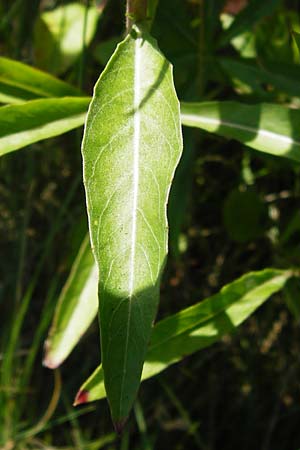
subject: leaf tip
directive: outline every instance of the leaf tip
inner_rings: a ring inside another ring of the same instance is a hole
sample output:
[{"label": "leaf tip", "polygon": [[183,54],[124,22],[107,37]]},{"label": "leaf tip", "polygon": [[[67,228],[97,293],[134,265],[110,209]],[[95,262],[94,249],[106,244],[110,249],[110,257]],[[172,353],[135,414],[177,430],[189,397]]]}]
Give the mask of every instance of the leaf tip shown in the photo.
[{"label": "leaf tip", "polygon": [[77,406],[81,404],[87,403],[89,400],[89,395],[88,391],[84,390],[79,390],[76,396],[74,401],[73,406]]},{"label": "leaf tip", "polygon": [[55,369],[57,368],[59,364],[57,364],[57,363],[51,355],[50,342],[49,338],[48,337],[44,343],[44,357],[42,363],[43,366],[50,369]]},{"label": "leaf tip", "polygon": [[51,358],[50,356],[46,354],[42,362],[42,365],[50,369],[55,369],[59,367],[60,363]]},{"label": "leaf tip", "polygon": [[113,422],[116,433],[120,436],[122,434],[126,424],[127,420],[127,418],[123,419],[116,421]]}]

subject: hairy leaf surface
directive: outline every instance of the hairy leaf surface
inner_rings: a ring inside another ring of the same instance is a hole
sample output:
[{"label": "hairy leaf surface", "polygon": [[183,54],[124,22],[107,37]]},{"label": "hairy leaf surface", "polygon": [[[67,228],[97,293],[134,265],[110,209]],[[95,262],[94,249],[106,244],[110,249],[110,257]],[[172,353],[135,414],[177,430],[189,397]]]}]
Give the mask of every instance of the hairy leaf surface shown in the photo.
[{"label": "hairy leaf surface", "polygon": [[[153,330],[151,341],[143,370],[142,379],[150,378],[186,356],[211,345],[225,335],[233,331],[273,294],[282,289],[287,281],[293,274],[289,271],[284,271],[273,269],[266,269],[262,271],[249,273],[222,288],[219,293],[173,315],[157,323]],[[75,400],[75,404],[98,400],[106,396],[103,378],[103,371],[100,365],[81,387]]]},{"label": "hairy leaf surface", "polygon": [[45,345],[46,351],[44,365],[50,368],[55,368],[59,366],[70,353],[87,329],[97,314],[98,306],[98,272],[90,246],[89,236],[86,236],[81,246],[78,254],[75,260],[69,277],[62,291],[58,301],[53,322]]},{"label": "hairy leaf surface", "polygon": [[299,162],[300,160],[300,131],[299,127],[300,119],[300,111],[287,108],[280,105],[262,103],[255,105],[248,105],[230,101],[226,102],[216,102],[190,103],[181,103],[181,114],[182,124],[188,126],[197,127],[226,137],[235,139],[254,149],[273,155],[286,157]]},{"label": "hairy leaf surface", "polygon": [[106,388],[113,418],[117,425],[125,420],[136,396],[151,330],[151,326],[155,317],[159,295],[160,280],[167,253],[167,231],[166,204],[171,183],[182,149],[179,105],[173,83],[171,66],[162,55],[149,35],[135,28],[118,47],[96,85],[92,102],[88,113],[82,150],[84,162],[84,177],[92,247],[99,266],[99,287],[102,360]]}]

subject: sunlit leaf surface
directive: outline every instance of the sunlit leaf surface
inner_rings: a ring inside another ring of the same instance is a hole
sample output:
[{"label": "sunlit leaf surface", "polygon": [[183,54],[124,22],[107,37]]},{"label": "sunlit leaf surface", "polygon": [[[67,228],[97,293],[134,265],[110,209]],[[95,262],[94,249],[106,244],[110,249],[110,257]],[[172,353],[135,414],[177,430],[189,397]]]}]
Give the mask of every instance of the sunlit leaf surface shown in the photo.
[{"label": "sunlit leaf surface", "polygon": [[82,150],[84,162],[84,176],[92,246],[99,268],[99,286],[102,359],[106,388],[114,422],[121,424],[127,416],[137,393],[143,364],[158,303],[160,280],[167,253],[167,231],[166,204],[171,183],[182,149],[179,105],[173,85],[171,66],[158,50],[154,41],[138,29],[134,30],[118,47],[96,85],[87,119]]},{"label": "sunlit leaf surface", "polygon": [[[211,345],[225,335],[231,332],[245,320],[273,294],[281,290],[292,274],[290,271],[284,271],[273,269],[266,269],[262,271],[250,273],[223,287],[219,293],[209,298],[159,322],[154,327],[150,344],[143,370],[142,379],[147,379],[166,369],[167,367],[188,355]],[[82,385],[76,397],[75,404],[98,400],[106,396],[103,378],[103,371],[100,365],[86,382]]]},{"label": "sunlit leaf surface", "polygon": [[23,104],[4,106],[0,108],[0,156],[44,139],[56,136],[66,132],[83,124],[85,119],[87,109],[90,99],[88,98],[65,97],[63,98],[41,99],[29,101]]},{"label": "sunlit leaf surface", "polygon": [[229,101],[223,102],[181,103],[181,117],[183,125],[195,127],[227,137],[235,139],[257,150],[270,154],[278,156],[282,156],[300,162],[300,111],[284,107],[280,105],[261,103],[263,104],[249,105]]},{"label": "sunlit leaf surface", "polygon": [[80,95],[80,91],[74,87],[46,73],[28,65],[8,58],[0,57],[0,102],[5,103],[21,103],[27,100],[31,100],[42,97],[52,97],[75,96]]},{"label": "sunlit leaf surface", "polygon": [[84,240],[72,267],[71,272],[58,300],[54,318],[45,346],[46,350],[44,365],[50,368],[55,368],[59,366],[70,353],[87,329],[97,314],[98,304],[98,271],[90,248],[89,235]]}]

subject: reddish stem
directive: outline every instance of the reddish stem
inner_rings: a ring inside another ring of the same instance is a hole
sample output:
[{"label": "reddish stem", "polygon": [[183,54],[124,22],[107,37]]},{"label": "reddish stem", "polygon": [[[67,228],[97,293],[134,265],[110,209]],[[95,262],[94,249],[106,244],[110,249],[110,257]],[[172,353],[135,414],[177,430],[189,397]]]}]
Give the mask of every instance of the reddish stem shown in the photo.
[{"label": "reddish stem", "polygon": [[126,27],[129,32],[131,28],[134,23],[139,22],[146,20],[147,16],[147,0],[127,0],[126,17]]}]

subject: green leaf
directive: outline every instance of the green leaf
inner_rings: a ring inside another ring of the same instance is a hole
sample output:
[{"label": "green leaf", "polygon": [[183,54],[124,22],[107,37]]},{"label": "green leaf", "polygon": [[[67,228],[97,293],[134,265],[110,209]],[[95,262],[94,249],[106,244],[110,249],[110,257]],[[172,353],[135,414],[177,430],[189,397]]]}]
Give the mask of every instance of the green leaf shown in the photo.
[{"label": "green leaf", "polygon": [[296,233],[299,233],[300,229],[300,213],[298,209],[296,209],[296,210],[292,216],[288,221],[284,229],[281,230],[280,237],[280,243],[281,247],[286,246],[289,244],[293,246],[294,248],[294,240],[292,239]]},{"label": "green leaf", "polygon": [[[142,379],[144,380],[153,376],[164,370],[170,365],[199,350],[207,347],[219,340],[226,334],[231,333],[273,294],[282,289],[287,281],[293,274],[289,271],[266,269],[262,271],[249,273],[222,288],[219,293],[207,299],[161,321],[156,324],[153,330],[150,344],[143,370]],[[100,399],[106,396],[103,380],[103,373],[100,365],[81,387],[75,399],[75,405]]]},{"label": "green leaf", "polygon": [[154,20],[156,12],[158,6],[159,0],[149,0],[147,6],[147,17],[149,22],[150,28]]},{"label": "green leaf", "polygon": [[103,40],[94,48],[93,55],[96,61],[100,63],[101,65],[105,66],[114,52],[117,45],[120,41],[120,40],[119,36],[115,36],[105,40]]},{"label": "green leaf", "polygon": [[[254,149],[277,156],[282,156],[300,162],[300,133],[298,125],[300,118],[300,112],[280,105],[270,104],[248,105],[235,102],[213,102],[193,103],[181,102],[181,118],[183,126],[196,127],[229,138],[235,139]],[[86,98],[70,98],[37,100],[21,105],[0,107],[0,156],[23,147],[34,142],[61,134],[74,128],[81,126],[84,122],[86,112],[90,99]],[[55,129],[56,120],[59,126]]]},{"label": "green leaf", "polygon": [[[234,38],[230,40],[230,43],[238,53],[240,57],[244,59],[255,58],[257,53],[255,45],[256,43],[255,38],[256,36],[254,30],[244,30],[234,37]],[[234,16],[227,13],[220,14],[220,19],[222,26],[224,30],[228,29],[234,20]],[[217,59],[220,61],[220,58]]]},{"label": "green leaf", "polygon": [[153,23],[153,34],[158,40],[160,47],[169,60],[174,64],[174,75],[177,92],[182,92],[182,95],[187,95],[186,86],[189,91],[191,86],[192,90],[198,76],[198,66],[197,62],[198,54],[198,40],[199,36],[198,29],[191,24],[191,19],[187,2],[180,0],[160,0],[157,9],[155,19]]},{"label": "green leaf", "polygon": [[241,33],[250,29],[255,25],[257,21],[261,20],[263,17],[268,16],[276,9],[280,2],[280,0],[252,0],[236,17],[232,24],[222,35],[220,42],[221,47],[225,45],[231,41],[235,37]]},{"label": "green leaf", "polygon": [[292,34],[295,42],[300,53],[300,34],[299,32],[293,31]]},{"label": "green leaf", "polygon": [[247,61],[230,58],[221,58],[219,62],[222,68],[230,78],[234,86],[245,94],[252,94],[263,99],[268,99],[273,98],[280,93],[284,93],[290,96],[300,97],[300,86],[299,82],[300,72],[300,68],[296,65],[280,63],[282,64],[268,62],[258,65],[255,61],[247,59]]},{"label": "green leaf", "polygon": [[294,277],[290,279],[289,279],[285,286],[283,293],[286,304],[291,313],[298,322],[300,321],[300,282],[299,278]]},{"label": "green leaf", "polygon": [[173,83],[171,66],[158,50],[154,41],[147,33],[135,28],[118,47],[96,85],[86,124],[82,150],[84,163],[84,176],[92,246],[99,268],[99,287],[102,360],[107,391],[113,419],[120,427],[130,411],[138,390],[142,369],[159,298],[160,279],[167,255],[167,231],[166,204],[171,183],[182,149],[179,105]]},{"label": "green leaf", "polygon": [[65,360],[90,325],[97,314],[98,306],[98,272],[90,246],[89,234],[87,235],[82,244],[75,260],[70,274],[59,297],[53,322],[48,336],[45,345],[46,352],[43,364],[50,368],[56,368]]},{"label": "green leaf", "polygon": [[36,23],[34,33],[34,48],[37,65],[41,68],[52,73],[59,74],[63,73],[74,63],[81,53],[84,47],[88,46],[95,34],[98,19],[104,8],[94,6],[88,7],[78,2],[74,2],[66,5],[62,5],[50,11],[43,12]]},{"label": "green leaf", "polygon": [[179,164],[177,168],[171,189],[168,207],[168,219],[170,224],[169,235],[169,241],[170,251],[173,257],[179,258],[180,254],[180,234],[182,230],[182,227],[186,220],[186,212],[190,196],[193,179],[190,175],[192,171],[195,160],[196,146],[196,142],[193,129],[185,129],[183,138],[184,142],[184,150]]},{"label": "green leaf", "polygon": [[31,100],[42,97],[51,97],[74,96],[80,95],[80,91],[74,87],[50,75],[30,66],[8,58],[0,57],[0,102],[7,103],[19,103],[27,100]]},{"label": "green leaf", "polygon": [[181,103],[181,114],[182,124],[186,126],[197,127],[207,131],[215,133],[219,135],[238,140],[246,145],[262,152],[278,156],[282,156],[292,160],[300,162],[300,131],[299,127],[300,119],[300,111],[287,108],[281,105],[267,104],[248,105],[230,101],[226,102],[219,102],[190,103]]},{"label": "green leaf", "polygon": [[276,64],[276,68],[280,68],[281,64],[287,63],[291,65],[297,63],[298,63],[297,50],[292,38],[292,30],[300,31],[299,11],[282,7],[277,10],[275,14],[269,15],[267,19],[254,28],[255,36],[255,43],[257,54],[257,60],[263,63],[265,61],[274,61]]},{"label": "green leaf", "polygon": [[0,107],[0,156],[41,140],[62,134],[79,126],[83,125],[86,114],[86,110],[91,98],[81,97],[76,98],[68,97],[63,98],[41,99],[30,101],[20,105],[11,105]]}]

